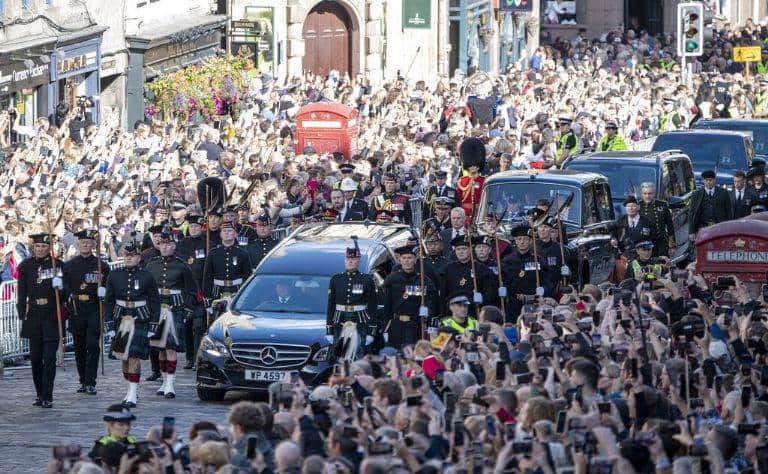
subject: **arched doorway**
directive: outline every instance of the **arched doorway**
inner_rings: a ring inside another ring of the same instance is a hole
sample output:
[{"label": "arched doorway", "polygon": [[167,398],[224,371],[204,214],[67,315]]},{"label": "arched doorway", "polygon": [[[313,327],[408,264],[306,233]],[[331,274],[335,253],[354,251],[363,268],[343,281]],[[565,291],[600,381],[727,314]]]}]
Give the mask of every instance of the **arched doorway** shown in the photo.
[{"label": "arched doorway", "polygon": [[303,38],[305,42],[305,52],[303,60],[303,69],[324,77],[332,70],[338,70],[341,74],[348,73],[352,76],[356,73],[357,44],[355,26],[346,8],[340,2],[327,0],[320,2],[311,9],[304,22],[303,29]]}]

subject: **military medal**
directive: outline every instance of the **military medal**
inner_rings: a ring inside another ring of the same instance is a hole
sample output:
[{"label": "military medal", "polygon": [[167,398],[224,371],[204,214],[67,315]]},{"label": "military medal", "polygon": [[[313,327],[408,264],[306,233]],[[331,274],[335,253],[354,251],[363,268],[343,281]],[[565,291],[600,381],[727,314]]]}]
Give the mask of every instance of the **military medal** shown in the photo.
[{"label": "military medal", "polygon": [[134,279],[134,290],[138,291],[139,289],[139,281],[136,279]]},{"label": "military medal", "polygon": [[235,267],[238,263],[237,256],[233,256],[232,261],[234,266],[235,264]]},{"label": "military medal", "polygon": [[525,271],[524,269],[520,271],[518,275],[521,279],[522,278],[525,276]]}]

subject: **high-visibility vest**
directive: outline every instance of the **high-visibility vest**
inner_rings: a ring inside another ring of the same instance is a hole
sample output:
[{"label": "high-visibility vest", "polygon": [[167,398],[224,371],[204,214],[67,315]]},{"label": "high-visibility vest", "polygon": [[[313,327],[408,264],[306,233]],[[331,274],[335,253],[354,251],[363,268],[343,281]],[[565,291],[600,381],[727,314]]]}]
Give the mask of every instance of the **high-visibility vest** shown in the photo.
[{"label": "high-visibility vest", "polygon": [[628,149],[627,144],[621,136],[617,134],[610,138],[606,135],[602,136],[600,140],[597,147],[597,151],[624,151]]},{"label": "high-visibility vest", "polygon": [[[637,259],[631,260],[630,266],[632,269],[635,279],[639,280],[643,273],[642,267],[643,267]],[[658,276],[661,276],[663,272],[663,266],[659,264],[654,264],[649,266],[652,272]]]},{"label": "high-visibility vest", "polygon": [[574,145],[569,150],[569,156],[574,156],[578,149],[578,140],[572,130],[571,130],[566,133],[561,135],[558,139],[556,144],[555,163],[555,167],[560,167],[563,161],[564,151],[567,145],[566,144],[569,137],[574,137]]},{"label": "high-visibility vest", "polygon": [[465,327],[461,325],[452,317],[449,317],[442,320],[442,325],[453,329],[460,334],[464,334],[465,331],[470,330],[476,330],[478,325],[478,321],[474,318],[468,317]]}]

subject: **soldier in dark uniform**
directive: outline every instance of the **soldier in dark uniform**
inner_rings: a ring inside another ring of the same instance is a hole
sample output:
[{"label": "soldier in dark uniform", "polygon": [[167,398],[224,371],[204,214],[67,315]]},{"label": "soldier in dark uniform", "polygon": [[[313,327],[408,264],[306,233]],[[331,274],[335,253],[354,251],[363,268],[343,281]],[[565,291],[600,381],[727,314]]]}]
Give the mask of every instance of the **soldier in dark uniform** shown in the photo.
[{"label": "soldier in dark uniform", "polygon": [[765,182],[764,175],[764,169],[761,167],[756,167],[749,171],[748,180],[749,178],[749,183],[747,186],[747,191],[750,198],[748,205],[750,208],[754,205],[762,205],[768,208],[768,187]]},{"label": "soldier in dark uniform", "polygon": [[656,199],[656,191],[654,183],[642,183],[641,190],[640,215],[648,220],[651,226],[654,238],[654,256],[673,256],[677,248],[675,230],[671,212],[667,203],[662,200]]},{"label": "soldier in dark uniform", "polygon": [[437,197],[435,200],[432,214],[424,214],[431,216],[435,221],[440,231],[451,228],[451,224],[450,213],[456,201],[454,199],[447,197]]},{"label": "soldier in dark uniform", "polygon": [[[543,296],[548,291],[544,287],[545,281],[541,278],[548,269],[542,262],[542,257],[537,254],[538,261],[534,255],[532,244],[532,229],[527,225],[521,225],[512,230],[512,235],[515,239],[515,249],[503,259],[501,265],[503,281],[509,295],[507,299],[507,322],[515,323],[527,298],[535,296]],[[537,288],[537,272],[538,270],[541,288]]]},{"label": "soldier in dark uniform", "polygon": [[[407,344],[415,344],[421,337],[422,318],[436,317],[438,305],[437,289],[431,278],[425,274],[423,289],[421,285],[421,276],[417,262],[418,249],[409,244],[394,250],[399,258],[400,268],[389,275],[383,283],[384,299],[384,310],[383,315],[385,319],[381,324],[385,332],[385,338],[389,345],[398,349]],[[424,308],[420,305],[424,294]]]},{"label": "soldier in dark uniform", "polygon": [[164,233],[160,237],[159,244],[161,255],[150,261],[146,268],[152,275],[158,287],[162,308],[159,322],[154,331],[154,336],[150,338],[150,345],[160,350],[159,365],[163,379],[163,384],[156,394],[169,398],[175,398],[174,382],[177,362],[177,353],[185,351],[185,323],[192,315],[192,308],[203,301],[197,302],[197,286],[190,268],[184,261],[175,256],[176,243],[170,234]]},{"label": "soldier in dark uniform", "polygon": [[207,213],[206,220],[207,221],[204,230],[204,234],[207,240],[207,246],[209,250],[219,246],[221,243],[220,229],[222,221],[222,213],[220,209],[213,209]]},{"label": "soldier in dark uniform", "polygon": [[32,255],[21,262],[18,268],[17,309],[21,324],[21,337],[29,339],[29,349],[33,380],[37,396],[33,405],[48,408],[52,408],[52,395],[56,369],[56,356],[59,339],[59,328],[56,313],[56,291],[63,292],[64,288],[61,276],[64,263],[57,259],[53,265],[50,247],[51,243],[49,234],[35,234],[30,236],[33,242]]},{"label": "soldier in dark uniform", "polygon": [[239,204],[231,204],[226,207],[222,216],[222,221],[232,223],[236,228],[238,245],[245,246],[252,242],[256,237],[255,229],[249,225],[240,223],[239,220],[238,211],[242,206]]},{"label": "soldier in dark uniform", "polygon": [[[206,248],[205,235],[203,231],[204,219],[201,215],[190,215],[188,219],[189,227],[189,236],[182,240],[178,246],[178,254],[191,269],[199,294],[198,299],[202,298],[202,285],[203,273],[206,257]],[[185,331],[185,351],[187,362],[184,369],[190,369],[194,367],[197,350],[206,328],[205,323],[205,306],[197,305],[194,309],[193,317],[187,320]]]},{"label": "soldier in dark uniform", "polygon": [[[496,294],[493,273],[484,264],[474,261],[474,271],[476,275],[477,288],[474,288],[474,281],[472,275],[472,260],[470,256],[470,247],[469,237],[461,234],[452,240],[452,245],[457,259],[443,266],[443,275],[440,293],[442,297],[464,295],[475,303],[470,310],[470,315],[476,315],[475,306],[486,304],[493,304],[496,298]],[[441,309],[447,311],[447,307]]]},{"label": "soldier in dark uniform", "polygon": [[442,170],[437,170],[435,173],[435,185],[430,186],[427,190],[424,197],[424,215],[431,215],[434,213],[437,202],[437,198],[445,198],[449,199],[453,202],[456,202],[457,198],[456,189],[446,184],[447,172]]},{"label": "soldier in dark uniform", "polygon": [[442,279],[443,268],[451,261],[443,254],[443,243],[438,234],[431,234],[425,238],[425,245],[426,249],[425,262],[429,262],[433,266],[440,277],[440,282]]},{"label": "soldier in dark uniform", "polygon": [[140,265],[144,266],[152,259],[160,255],[158,245],[159,237],[163,230],[164,226],[157,224],[159,225],[154,225],[148,228],[146,235],[148,235],[150,240],[151,246],[145,249],[141,253],[141,260]]},{"label": "soldier in dark uniform", "polygon": [[570,257],[565,246],[562,247],[566,254],[564,259],[559,241],[555,240],[557,222],[548,216],[539,226],[537,230],[537,253],[541,258],[547,270],[544,277],[550,290],[554,290],[558,285],[562,279],[570,277],[571,273],[568,263]]},{"label": "soldier in dark uniform", "polygon": [[268,215],[263,213],[256,218],[255,229],[255,235],[247,249],[250,256],[253,268],[256,268],[266,255],[277,245],[278,241],[272,237],[273,228]]},{"label": "soldier in dark uniform", "polygon": [[97,394],[95,387],[101,347],[102,331],[98,300],[106,295],[104,284],[109,273],[109,264],[103,261],[99,264],[98,257],[93,254],[98,230],[83,230],[74,234],[78,241],[79,255],[74,257],[64,265],[63,274],[64,285],[70,292],[67,305],[70,316],[68,327],[73,336],[73,343],[80,384],[77,393]]},{"label": "soldier in dark uniform", "polygon": [[[363,351],[363,340],[366,346],[373,341],[373,335],[377,329],[377,300],[376,287],[371,275],[362,273],[359,270],[361,255],[357,240],[354,236],[354,247],[346,249],[344,265],[345,271],[334,275],[329,282],[326,329],[326,333],[333,336],[335,343],[340,342],[339,338],[345,322],[352,322],[356,324],[361,343],[355,356],[361,356]],[[340,357],[340,348],[337,343],[336,355]]]},{"label": "soldier in dark uniform", "polygon": [[252,270],[251,260],[247,252],[236,244],[236,232],[232,223],[222,223],[220,232],[221,240],[221,245],[211,250],[205,263],[203,275],[203,291],[206,299],[213,299],[230,297],[236,293],[240,287],[251,274]]},{"label": "soldier in dark uniform", "polygon": [[647,219],[639,214],[639,208],[637,200],[634,196],[630,195],[625,200],[625,206],[626,214],[617,221],[616,238],[612,240],[613,245],[626,255],[628,259],[634,258],[634,249],[637,242],[645,240],[654,240],[653,231],[651,224]]},{"label": "soldier in dark uniform", "polygon": [[395,174],[391,173],[385,173],[382,177],[383,192],[371,200],[370,211],[370,219],[376,220],[379,210],[388,209],[393,213],[393,221],[410,225],[412,220],[409,198],[404,194],[396,192],[397,186],[397,178]]},{"label": "soldier in dark uniform", "polygon": [[128,391],[123,401],[129,407],[136,406],[138,398],[138,385],[140,377],[141,360],[146,360],[150,354],[149,333],[150,323],[157,323],[160,315],[160,298],[156,282],[150,273],[140,266],[141,256],[137,247],[130,242],[123,248],[124,268],[111,271],[107,278],[104,312],[106,318],[111,318],[119,329],[112,343],[111,353],[123,362],[122,367],[123,375],[128,383]]}]

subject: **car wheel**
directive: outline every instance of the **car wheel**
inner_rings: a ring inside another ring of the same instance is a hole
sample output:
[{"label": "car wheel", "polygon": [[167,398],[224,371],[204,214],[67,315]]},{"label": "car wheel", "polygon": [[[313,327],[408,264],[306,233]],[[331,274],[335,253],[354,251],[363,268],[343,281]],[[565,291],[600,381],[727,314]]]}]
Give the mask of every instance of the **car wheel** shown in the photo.
[{"label": "car wheel", "polygon": [[197,392],[198,398],[202,401],[209,402],[207,401],[215,402],[219,402],[223,400],[227,391],[222,390],[202,388],[197,388]]}]

